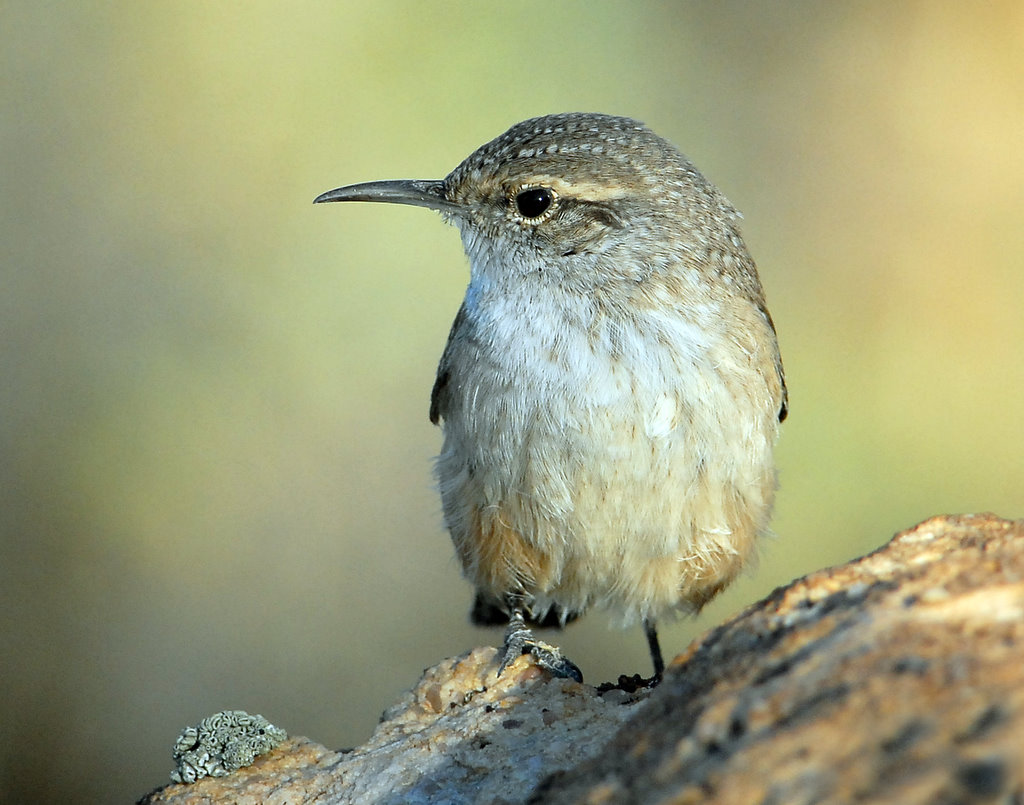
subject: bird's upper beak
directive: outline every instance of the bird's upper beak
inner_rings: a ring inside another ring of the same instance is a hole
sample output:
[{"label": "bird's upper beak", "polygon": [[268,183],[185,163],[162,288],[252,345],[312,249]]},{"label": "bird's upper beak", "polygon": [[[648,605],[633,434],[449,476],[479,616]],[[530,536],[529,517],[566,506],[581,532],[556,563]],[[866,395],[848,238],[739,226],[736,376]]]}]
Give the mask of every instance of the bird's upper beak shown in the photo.
[{"label": "bird's upper beak", "polygon": [[346,186],[325,192],[314,199],[314,203],[345,201],[381,202],[418,206],[445,212],[453,212],[458,205],[446,197],[443,182],[438,180],[392,180],[368,182]]}]

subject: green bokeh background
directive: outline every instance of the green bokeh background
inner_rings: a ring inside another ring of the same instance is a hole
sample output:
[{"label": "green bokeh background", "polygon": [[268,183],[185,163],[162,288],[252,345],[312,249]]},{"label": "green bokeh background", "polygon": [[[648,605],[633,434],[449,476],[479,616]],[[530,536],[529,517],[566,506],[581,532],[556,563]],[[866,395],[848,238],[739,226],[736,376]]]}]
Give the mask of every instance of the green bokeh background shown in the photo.
[{"label": "green bokeh background", "polygon": [[[522,118],[555,111],[602,111],[638,117],[681,147],[741,210],[778,328],[791,391],[791,415],[782,431],[776,532],[759,565],[697,619],[664,630],[669,652],[792,577],[859,555],[932,513],[987,510],[1024,516],[1024,12],[1020,3],[589,2],[554,3],[16,3],[1,4],[0,146],[3,163],[0,282],[0,680],[0,801],[128,802],[166,780],[171,745],[180,728],[222,708],[244,708],[335,748],[366,739],[379,713],[429,665],[500,637],[465,622],[469,598],[443,529],[430,471],[441,436],[426,420],[434,367],[469,275],[456,232],[425,211],[370,205],[312,207],[315,194],[344,183],[381,178],[440,178],[476,147]],[[648,668],[642,634],[615,632],[595,613],[559,639],[593,682]]]}]

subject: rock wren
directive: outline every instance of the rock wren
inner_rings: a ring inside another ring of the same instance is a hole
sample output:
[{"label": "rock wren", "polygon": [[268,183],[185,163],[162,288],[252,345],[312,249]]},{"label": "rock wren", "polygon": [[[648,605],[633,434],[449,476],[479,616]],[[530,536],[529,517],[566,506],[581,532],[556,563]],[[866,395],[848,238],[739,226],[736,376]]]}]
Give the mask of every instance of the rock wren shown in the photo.
[{"label": "rock wren", "polygon": [[430,421],[443,427],[443,446],[436,468],[446,523],[465,574],[478,591],[472,615],[476,623],[508,623],[499,672],[525,652],[558,675],[581,679],[580,670],[557,649],[534,638],[528,625],[561,625],[594,606],[613,612],[622,626],[643,622],[657,680],[664,667],[656,630],[658,620],[677,612],[696,612],[738,574],[767,527],[776,486],[773,447],[788,406],[778,342],[754,263],[741,240],[738,211],[675,147],[635,120],[599,114],[571,113],[525,120],[471,154],[443,180],[377,181],[342,187],[322,194],[315,202],[363,201],[394,203],[432,208],[458,227],[470,262],[470,283],[447,340],[431,396]]}]

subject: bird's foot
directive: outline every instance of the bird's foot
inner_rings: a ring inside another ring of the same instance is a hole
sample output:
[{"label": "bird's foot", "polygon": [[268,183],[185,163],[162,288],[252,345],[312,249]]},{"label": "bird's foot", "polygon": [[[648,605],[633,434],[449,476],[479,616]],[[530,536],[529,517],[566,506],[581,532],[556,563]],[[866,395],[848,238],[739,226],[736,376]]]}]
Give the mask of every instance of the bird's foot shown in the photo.
[{"label": "bird's foot", "polygon": [[564,656],[559,648],[537,640],[526,625],[521,611],[516,610],[512,614],[501,651],[501,660],[497,673],[499,677],[507,666],[522,654],[532,654],[537,665],[552,673],[556,677],[572,679],[578,682],[583,682],[582,672],[573,662]]}]

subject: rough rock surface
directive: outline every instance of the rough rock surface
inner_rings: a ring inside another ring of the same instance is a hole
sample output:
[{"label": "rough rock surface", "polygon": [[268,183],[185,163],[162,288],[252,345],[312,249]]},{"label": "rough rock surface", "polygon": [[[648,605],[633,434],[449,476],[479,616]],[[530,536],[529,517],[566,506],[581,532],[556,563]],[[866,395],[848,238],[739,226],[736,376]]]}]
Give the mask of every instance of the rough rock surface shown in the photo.
[{"label": "rough rock surface", "polygon": [[415,688],[385,712],[370,741],[349,753],[333,752],[303,738],[292,739],[228,777],[207,778],[190,785],[172,785],[149,796],[143,803],[381,803],[523,802],[548,773],[569,768],[597,753],[651,692],[644,687],[632,693],[619,689],[603,691],[570,680],[556,679],[533,664],[531,657],[521,657],[496,679],[497,650],[488,646],[427,670]]},{"label": "rough rock surface", "polygon": [[983,515],[932,518],[862,559],[797,580],[701,638],[671,665],[661,686],[650,693],[605,692],[547,675],[522,658],[495,681],[492,649],[481,649],[427,671],[418,686],[387,712],[370,742],[349,753],[335,753],[305,739],[292,739],[231,775],[157,790],[144,803],[390,803],[394,802],[575,803],[651,802],[799,805],[803,803],[1024,803],[1024,524]]}]

